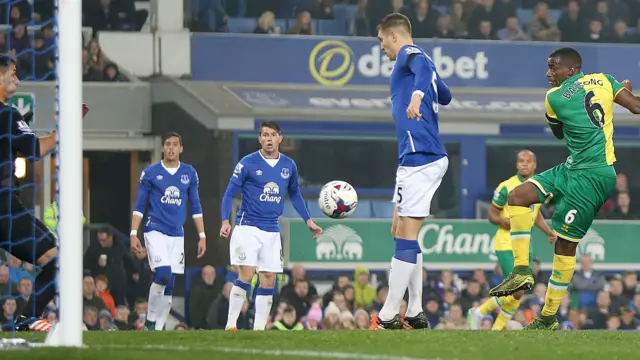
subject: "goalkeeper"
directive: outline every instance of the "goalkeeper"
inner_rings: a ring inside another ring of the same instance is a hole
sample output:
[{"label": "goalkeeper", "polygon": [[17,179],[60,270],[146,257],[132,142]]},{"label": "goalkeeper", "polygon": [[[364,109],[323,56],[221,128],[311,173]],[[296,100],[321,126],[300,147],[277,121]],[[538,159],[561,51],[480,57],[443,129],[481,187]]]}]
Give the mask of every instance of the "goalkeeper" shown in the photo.
[{"label": "goalkeeper", "polygon": [[[37,137],[26,122],[34,115],[28,112],[25,116],[6,102],[16,93],[19,80],[16,74],[15,60],[8,55],[0,54],[0,247],[24,262],[35,264],[41,268],[35,280],[33,294],[23,309],[18,309],[14,318],[20,327],[27,324],[25,320],[40,318],[49,302],[53,300],[56,290],[54,283],[56,272],[56,262],[53,261],[57,254],[56,239],[46,226],[32,214],[19,197],[13,183],[14,165],[18,153],[31,161],[38,160],[55,150],[57,141],[55,130],[45,136]],[[83,107],[83,116],[88,108]]]}]

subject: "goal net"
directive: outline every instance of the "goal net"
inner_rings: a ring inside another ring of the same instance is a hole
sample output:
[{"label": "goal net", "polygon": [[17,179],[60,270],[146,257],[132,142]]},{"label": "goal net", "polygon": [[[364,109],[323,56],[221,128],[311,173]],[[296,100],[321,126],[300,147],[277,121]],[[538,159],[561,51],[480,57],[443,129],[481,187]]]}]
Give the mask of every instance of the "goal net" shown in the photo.
[{"label": "goal net", "polygon": [[[0,100],[20,111],[24,121],[13,110],[5,109],[12,125],[11,131],[0,129],[0,154],[4,151],[11,154],[7,162],[0,164],[0,169],[6,169],[9,178],[0,185],[0,201],[6,202],[0,205],[0,266],[0,338],[0,349],[33,346],[21,339],[29,338],[30,325],[45,316],[53,326],[46,336],[45,346],[82,346],[82,250],[82,48],[82,0],[57,0],[48,5],[48,1],[13,0],[0,2],[0,52],[15,59],[16,75],[21,79],[14,97],[5,98],[15,80],[5,74],[0,79]],[[40,216],[44,207],[55,201],[56,220],[51,229],[56,235],[57,254],[50,259],[58,265],[55,280],[44,283],[37,280],[43,265],[39,243],[43,241],[42,226],[46,224],[17,220]],[[57,130],[57,141],[55,149],[50,156],[39,156],[47,147],[43,141],[30,143],[31,149],[24,149],[23,138],[30,133],[45,137],[53,130]],[[55,190],[50,198],[52,183],[42,182],[46,162],[52,162],[55,158],[55,172],[51,179],[55,185]],[[47,287],[57,289],[55,299],[41,312],[36,304],[51,296],[43,296]],[[16,211],[16,196],[24,205],[24,210]],[[42,113],[56,113],[55,119],[43,119]],[[30,235],[23,236],[26,222],[31,228]]]}]

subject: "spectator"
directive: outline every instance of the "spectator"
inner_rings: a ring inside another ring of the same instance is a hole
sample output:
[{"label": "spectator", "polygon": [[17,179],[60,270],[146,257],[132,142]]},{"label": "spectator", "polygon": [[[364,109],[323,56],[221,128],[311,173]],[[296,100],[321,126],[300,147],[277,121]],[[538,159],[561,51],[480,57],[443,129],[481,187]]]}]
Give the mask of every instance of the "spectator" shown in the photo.
[{"label": "spectator", "polygon": [[494,37],[496,31],[504,26],[506,17],[499,5],[495,3],[495,0],[481,0],[481,6],[476,7],[472,12],[468,22],[468,28],[471,33],[475,32],[477,38],[481,32],[480,30],[482,22],[488,21],[490,25],[484,25],[483,28],[489,27],[491,30],[489,37]]},{"label": "spectator", "polygon": [[468,310],[472,308],[475,302],[480,302],[482,297],[480,283],[474,280],[468,281],[467,287],[461,294],[460,300],[460,304],[465,314]]},{"label": "spectator", "polygon": [[350,311],[342,311],[340,315],[340,325],[341,329],[346,330],[356,330],[356,326],[355,319],[353,315]]},{"label": "spectator", "polygon": [[322,310],[318,303],[313,303],[307,315],[303,324],[306,331],[307,330],[323,330],[322,321]]},{"label": "spectator", "polygon": [[18,286],[22,278],[28,278],[34,281],[33,265],[22,261],[16,257],[8,254],[8,262],[10,274],[11,281]]},{"label": "spectator", "polygon": [[33,47],[34,49],[34,60],[35,64],[33,68],[36,80],[48,81],[55,80],[55,66],[53,54],[53,49],[47,49],[44,34],[40,32],[37,32],[34,37]]},{"label": "spectator", "polygon": [[588,255],[583,255],[581,258],[581,269],[575,272],[571,282],[572,293],[577,295],[575,300],[581,308],[589,307],[595,304],[596,296],[596,292],[603,289],[605,285],[605,279],[601,274],[593,270],[592,266],[593,262],[592,258]]},{"label": "spectator", "polygon": [[612,19],[609,13],[609,5],[607,0],[598,0],[596,3],[595,13],[590,20],[596,20],[600,21],[604,29],[609,29],[612,27],[613,23]]},{"label": "spectator", "polygon": [[129,309],[125,306],[118,306],[115,311],[115,319],[114,323],[119,330],[133,330],[134,328],[132,324],[130,323],[129,319],[130,313]]},{"label": "spectator", "polygon": [[176,331],[181,331],[188,330],[188,325],[184,323],[180,323],[176,325],[173,330]]},{"label": "spectator", "polygon": [[107,308],[104,302],[97,294],[94,278],[89,275],[85,275],[83,281],[83,307],[93,307],[99,310],[107,309]]},{"label": "spectator", "polygon": [[[206,313],[206,323],[208,329],[225,329],[227,321],[229,302],[229,298],[233,283],[226,283],[223,287],[222,291],[210,305]],[[203,315],[194,312],[202,310],[199,307],[191,310],[190,317],[198,319]],[[202,326],[197,321],[193,322],[194,326]],[[239,319],[238,324],[244,323]]]},{"label": "spectator", "polygon": [[535,7],[533,16],[529,25],[529,33],[532,39],[538,41],[560,41],[560,32],[556,26],[549,18],[549,8],[547,4],[548,3],[540,2]]},{"label": "spectator", "polygon": [[18,4],[20,5],[15,5],[11,7],[10,14],[9,24],[13,26],[20,24],[24,24],[28,22],[28,16],[23,16],[23,8],[25,11],[25,15],[28,15],[28,8],[26,7],[22,7],[22,8],[19,6],[24,4]]},{"label": "spectator", "polygon": [[83,81],[100,81],[102,76],[102,72],[98,73],[96,68],[89,65],[89,58],[88,51],[84,48],[82,52],[83,74]]},{"label": "spectator", "polygon": [[615,331],[620,329],[621,324],[620,319],[618,315],[613,314],[608,317],[606,324],[606,330],[611,331]]},{"label": "spectator", "polygon": [[31,279],[26,277],[20,279],[18,287],[19,291],[19,295],[16,299],[17,309],[18,309],[17,313],[21,314],[27,311],[27,306],[33,306],[33,301],[29,305],[29,301],[32,295],[33,287],[33,283]]},{"label": "spectator", "polygon": [[296,322],[306,315],[310,307],[309,287],[306,279],[301,279],[296,281],[293,293],[291,293],[285,297],[283,296],[287,303],[292,305],[296,309],[295,313],[298,318],[296,318]]},{"label": "spectator", "polygon": [[630,212],[631,199],[628,192],[620,191],[622,192],[618,192],[615,207],[612,213],[608,217],[609,219],[622,220],[633,220],[638,219],[636,215]]},{"label": "spectator", "polygon": [[515,16],[509,16],[506,21],[506,27],[498,31],[497,36],[500,40],[513,41],[526,41],[530,40],[529,36],[523,32],[520,26],[518,18]]},{"label": "spectator", "polygon": [[344,287],[344,301],[346,305],[346,310],[347,310],[353,313],[356,309],[360,309],[364,307],[357,306],[355,295],[355,290],[353,285],[350,284]]},{"label": "spectator", "polygon": [[447,14],[439,14],[436,25],[436,33],[434,37],[437,38],[447,39],[448,38],[455,38],[455,35],[450,16]]},{"label": "spectator", "polygon": [[7,329],[12,329],[14,325],[14,317],[17,307],[16,300],[13,298],[5,298],[2,304],[2,314],[0,314],[0,330]]},{"label": "spectator", "polygon": [[149,289],[153,280],[153,273],[151,270],[147,255],[146,248],[142,247],[142,251],[134,253],[130,252],[134,263],[133,267],[140,270],[138,274],[134,273],[129,280],[126,293],[127,293],[127,300],[128,304],[132,304],[136,303],[136,300],[142,298],[147,298],[148,296]]},{"label": "spectator", "polygon": [[147,20],[149,13],[147,10],[143,9],[137,10],[135,4],[135,0],[116,0],[117,7],[116,5],[117,16],[121,27],[120,30],[140,31]]},{"label": "spectator", "polygon": [[275,14],[270,11],[266,11],[259,17],[255,28],[254,29],[253,33],[258,34],[280,34],[280,28],[275,26]]},{"label": "spectator", "polygon": [[591,20],[589,23],[589,29],[587,37],[586,42],[598,43],[602,43],[606,40],[604,36],[603,29],[603,23],[599,20]]},{"label": "spectator", "polygon": [[632,300],[630,303],[630,308],[634,310],[636,314],[636,319],[639,323],[640,321],[640,292],[639,292],[634,295]]},{"label": "spectator", "polygon": [[454,38],[467,38],[468,34],[466,22],[464,20],[464,10],[463,3],[459,1],[455,1],[450,8],[450,16],[451,26],[453,30]]},{"label": "spectator", "polygon": [[356,329],[363,330],[367,330],[370,324],[371,318],[370,320],[369,314],[364,310],[360,309],[355,312],[354,317],[355,321]]},{"label": "spectator", "polygon": [[312,25],[312,21],[310,13],[306,11],[298,13],[295,24],[290,28],[288,34],[299,35],[316,35]]},{"label": "spectator", "polygon": [[430,328],[435,329],[439,323],[441,318],[443,315],[440,309],[440,306],[437,297],[432,297],[425,300],[425,314],[429,322]]},{"label": "spectator", "polygon": [[367,6],[368,0],[358,0],[356,10],[353,18],[350,23],[350,34],[353,36],[372,36],[373,32],[371,29],[371,22],[367,15]]},{"label": "spectator", "polygon": [[299,330],[304,330],[303,325],[296,320],[299,318],[294,307],[288,305],[284,310],[282,315],[282,319],[274,322],[273,325],[273,330],[279,330],[283,331],[292,330],[298,331]]},{"label": "spectator", "polygon": [[384,304],[386,300],[388,293],[388,286],[379,286],[377,290],[377,294],[376,299],[373,303],[368,309],[370,311],[374,309],[375,309],[376,312],[379,312]]},{"label": "spectator", "polygon": [[216,271],[212,266],[208,265],[202,268],[201,277],[197,278],[193,285],[189,300],[189,314],[191,326],[195,329],[207,329],[207,312],[216,297],[221,293],[223,285],[216,277]]},{"label": "spectator", "polygon": [[422,271],[423,277],[422,281],[423,283],[422,297],[423,299],[422,304],[426,304],[426,299],[431,297],[436,296],[432,281],[429,280],[429,276],[428,271],[427,269],[423,267]]},{"label": "spectator", "polygon": [[433,38],[436,34],[436,25],[439,14],[438,12],[432,9],[428,0],[419,0],[413,13],[409,16],[412,27],[412,36],[415,38]]},{"label": "spectator", "polygon": [[101,81],[106,61],[105,62],[105,57],[101,50],[99,43],[96,39],[91,39],[86,47],[87,51],[87,60],[86,65],[92,77],[94,77],[93,81]]},{"label": "spectator", "polygon": [[480,22],[476,34],[471,36],[473,39],[484,40],[497,40],[497,38],[493,35],[492,24],[490,21],[486,20]]},{"label": "spectator", "polygon": [[634,271],[629,271],[625,273],[623,280],[624,288],[624,294],[626,298],[632,299],[639,290],[640,292],[640,286],[638,282],[638,274]]},{"label": "spectator", "polygon": [[99,312],[98,317],[98,322],[100,329],[106,331],[110,329],[113,324],[113,319],[111,314],[109,310],[103,310]]},{"label": "spectator", "polygon": [[98,316],[99,312],[98,308],[91,306],[87,306],[84,308],[83,321],[84,325],[86,326],[88,331],[93,331],[100,330],[100,325],[98,321]]},{"label": "spectator", "polygon": [[450,330],[459,330],[468,329],[468,324],[467,319],[462,316],[463,314],[461,305],[459,303],[451,304],[451,309],[448,316],[445,316],[440,324],[435,329]]},{"label": "spectator", "polygon": [[624,290],[623,283],[619,275],[617,275],[609,281],[610,288],[609,290],[611,302],[610,307],[610,312],[615,314],[620,313],[621,309],[629,303],[629,299],[624,295]]},{"label": "spectator", "polygon": [[130,319],[132,322],[135,329],[138,330],[142,329],[145,321],[148,310],[148,304],[147,300],[143,298],[140,298],[135,301],[134,310],[136,311],[130,315]]},{"label": "spectator", "polygon": [[335,303],[330,302],[325,309],[324,327],[328,330],[335,330],[340,329],[340,319],[339,319],[341,311]]},{"label": "spectator", "polygon": [[[633,43],[635,39],[627,33],[627,25],[625,21],[621,19],[615,21],[613,28],[613,31],[608,41],[612,43]],[[618,200],[620,196],[618,193]]]},{"label": "spectator", "polygon": [[311,8],[311,13],[314,18],[319,19],[333,19],[333,0],[313,0]]},{"label": "spectator", "polygon": [[294,264],[291,269],[291,277],[286,285],[282,287],[281,292],[281,296],[286,298],[292,294],[295,290],[295,285],[298,280],[303,280],[307,281],[308,285],[308,293],[310,297],[314,297],[318,295],[317,289],[313,284],[309,283],[306,279],[306,271],[302,265],[298,264]]},{"label": "spectator", "polygon": [[123,79],[121,75],[120,74],[118,66],[114,63],[111,62],[106,64],[104,69],[102,79],[103,77],[103,81],[112,82],[116,82],[123,81]]},{"label": "spectator", "polygon": [[104,275],[110,280],[110,292],[114,299],[116,305],[126,305],[126,291],[129,278],[134,276],[139,277],[139,273],[133,260],[130,250],[120,242],[114,241],[112,229],[108,226],[99,230],[97,234],[98,241],[91,244],[87,250],[84,257],[84,266],[93,276]]},{"label": "spectator", "polygon": [[435,292],[442,302],[444,300],[444,296],[446,291],[452,291],[456,296],[460,293],[454,282],[453,275],[450,270],[445,270],[441,272],[440,280],[437,281],[434,288]]},{"label": "spectator", "polygon": [[5,32],[4,31],[0,31],[0,52],[2,53],[6,53],[10,50],[9,49],[7,42],[7,36]]},{"label": "spectator", "polygon": [[121,20],[118,14],[118,10],[115,5],[111,0],[99,0],[98,6],[88,10],[88,13],[86,25],[90,27],[95,31],[106,30],[120,30],[122,26]]},{"label": "spectator", "polygon": [[[369,284],[370,274],[369,270],[365,267],[360,267],[355,270],[354,275],[354,284],[353,288],[355,292],[355,308],[363,309],[372,305],[376,299],[377,296],[376,289]],[[345,290],[345,296],[346,294],[346,288]]]},{"label": "spectator", "polygon": [[570,0],[560,17],[558,23],[558,28],[561,35],[560,40],[564,42],[579,42],[584,40],[585,36],[585,27],[586,27],[584,19],[580,11],[580,3],[576,0]]},{"label": "spectator", "polygon": [[10,271],[8,266],[4,265],[0,265],[0,300],[8,296],[18,293],[17,289],[11,281],[10,276]]},{"label": "spectator", "polygon": [[636,330],[638,327],[638,323],[635,319],[635,312],[631,307],[625,306],[621,309],[620,328],[622,330]]},{"label": "spectator", "polygon": [[562,323],[569,320],[569,315],[571,303],[571,296],[569,292],[566,292],[564,296],[561,301],[557,314],[558,322]]},{"label": "spectator", "polygon": [[350,284],[349,278],[345,275],[340,275],[336,280],[331,290],[325,293],[322,303],[324,304],[328,304],[329,302],[333,300],[334,292],[338,292],[342,293],[344,287]]},{"label": "spectator", "polygon": [[609,293],[605,291],[598,291],[596,298],[596,302],[595,306],[588,311],[587,320],[585,324],[585,328],[592,329],[605,329],[608,318],[610,314],[610,309],[611,301]]},{"label": "spectator", "polygon": [[115,302],[112,296],[109,291],[109,282],[106,276],[102,275],[97,275],[94,279],[96,287],[96,292],[98,297],[100,297],[111,314],[111,316],[115,316]]},{"label": "spectator", "polygon": [[540,261],[539,259],[534,257],[532,260],[532,274],[536,283],[545,283],[548,279],[549,277],[541,270]]}]

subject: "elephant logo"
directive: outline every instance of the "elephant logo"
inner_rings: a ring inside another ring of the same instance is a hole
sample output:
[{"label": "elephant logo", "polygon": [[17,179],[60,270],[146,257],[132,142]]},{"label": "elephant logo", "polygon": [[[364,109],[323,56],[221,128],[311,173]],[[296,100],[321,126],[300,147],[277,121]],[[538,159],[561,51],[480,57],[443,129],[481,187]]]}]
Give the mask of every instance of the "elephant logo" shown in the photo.
[{"label": "elephant logo", "polygon": [[579,258],[583,255],[589,255],[595,261],[605,261],[605,241],[602,236],[600,236],[598,232],[592,229],[589,229],[578,246],[576,253],[577,258]]},{"label": "elephant logo", "polygon": [[345,225],[335,225],[326,229],[317,240],[316,251],[316,258],[319,260],[336,261],[358,261],[363,259],[363,239],[359,236],[355,230]]}]

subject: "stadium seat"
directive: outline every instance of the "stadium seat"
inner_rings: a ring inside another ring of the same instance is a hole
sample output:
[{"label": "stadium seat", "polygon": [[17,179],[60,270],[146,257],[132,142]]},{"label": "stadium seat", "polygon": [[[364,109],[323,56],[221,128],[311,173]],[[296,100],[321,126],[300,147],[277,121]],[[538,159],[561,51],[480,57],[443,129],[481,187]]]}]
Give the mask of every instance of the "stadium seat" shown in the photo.
[{"label": "stadium seat", "polygon": [[283,216],[289,218],[298,218],[299,216],[297,213],[290,200],[286,200],[284,204]]},{"label": "stadium seat", "polygon": [[287,29],[287,23],[286,19],[276,19],[274,25],[275,28],[279,28],[281,33],[282,34],[286,33]]},{"label": "stadium seat", "polygon": [[347,22],[342,20],[318,20],[316,31],[317,35],[324,35],[345,36],[348,34],[347,27]]},{"label": "stadium seat", "polygon": [[228,27],[230,33],[252,33],[256,25],[257,21],[255,18],[229,18],[227,23]]},{"label": "stadium seat", "polygon": [[347,20],[347,21],[351,20],[354,16],[357,10],[357,6],[355,5],[343,4],[335,4],[333,10],[333,14],[335,19],[338,20]]},{"label": "stadium seat", "polygon": [[358,201],[358,205],[356,210],[351,216],[351,218],[361,218],[359,219],[367,218],[371,218],[373,217],[372,206],[372,200],[367,199],[365,200],[360,200]]},{"label": "stadium seat", "polygon": [[550,9],[549,12],[549,18],[552,23],[557,23],[562,13],[562,10],[558,9]]},{"label": "stadium seat", "polygon": [[385,218],[389,219],[393,218],[394,210],[394,204],[388,200],[377,200],[372,203],[373,217],[378,218]]}]

